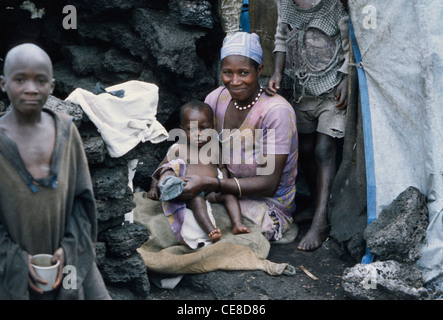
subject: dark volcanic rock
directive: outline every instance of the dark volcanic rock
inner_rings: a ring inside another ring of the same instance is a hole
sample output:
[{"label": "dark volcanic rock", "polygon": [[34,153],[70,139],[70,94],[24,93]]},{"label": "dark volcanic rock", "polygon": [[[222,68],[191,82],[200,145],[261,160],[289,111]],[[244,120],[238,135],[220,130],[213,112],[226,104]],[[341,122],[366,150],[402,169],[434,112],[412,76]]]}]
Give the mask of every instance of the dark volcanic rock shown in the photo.
[{"label": "dark volcanic rock", "polygon": [[65,56],[67,60],[71,61],[71,68],[75,71],[77,75],[84,76],[94,73],[94,71],[100,64],[102,60],[105,53],[105,49],[101,47],[94,46],[70,45],[62,48],[62,52]]},{"label": "dark volcanic rock", "polygon": [[208,1],[204,0],[170,0],[169,5],[170,10],[171,14],[178,18],[178,19],[182,24],[194,26],[198,26],[211,29],[213,28],[214,24],[212,16],[212,10],[211,5]]},{"label": "dark volcanic rock", "polygon": [[428,211],[425,197],[416,187],[409,187],[403,192],[387,207],[381,211],[378,218],[367,227],[364,232],[364,236],[371,251],[374,254],[381,260],[396,260],[402,262],[413,262],[419,259],[421,255],[421,247],[425,238],[428,224]]},{"label": "dark volcanic rock", "polygon": [[111,257],[107,257],[99,266],[102,275],[106,283],[111,287],[116,286],[114,287],[126,288],[130,289],[134,294],[137,299],[146,299],[150,291],[150,283],[146,271],[146,267],[142,258],[138,252],[135,252],[124,259]]},{"label": "dark volcanic rock", "polygon": [[107,168],[97,168],[92,174],[93,185],[96,197],[100,199],[106,200],[110,198],[115,199],[122,199],[128,191],[128,184],[127,167],[126,172],[123,170],[115,170]]},{"label": "dark volcanic rock", "polygon": [[132,223],[126,222],[121,225],[114,228],[111,228],[101,234],[104,239],[108,249],[108,253],[112,254],[116,256],[125,258],[130,256],[139,247],[148,240],[149,236],[147,229],[143,226],[137,223]]},{"label": "dark volcanic rock", "polygon": [[197,40],[205,35],[205,32],[183,29],[173,17],[166,13],[148,9],[136,9],[133,15],[133,24],[136,29],[154,57],[156,57],[158,65],[175,74],[191,79],[195,77],[197,70],[205,69],[203,61],[197,56],[195,44]]}]

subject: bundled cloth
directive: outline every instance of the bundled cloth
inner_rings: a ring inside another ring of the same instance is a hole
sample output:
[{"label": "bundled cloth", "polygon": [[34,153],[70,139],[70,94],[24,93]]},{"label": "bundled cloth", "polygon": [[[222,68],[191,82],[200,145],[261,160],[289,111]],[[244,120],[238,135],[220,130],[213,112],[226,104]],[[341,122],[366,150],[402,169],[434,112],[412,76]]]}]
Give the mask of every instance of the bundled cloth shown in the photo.
[{"label": "bundled cloth", "polygon": [[[65,100],[79,104],[88,117],[95,125],[99,131],[106,145],[109,155],[115,159],[122,156],[131,150],[141,142],[159,143],[167,139],[169,135],[166,130],[156,118],[158,101],[158,87],[153,84],[134,80],[106,88],[104,93],[96,94],[77,87]],[[125,94],[119,96],[110,93],[112,92],[120,92]]]},{"label": "bundled cloth", "polygon": [[143,192],[138,192],[133,195],[136,206],[134,210],[134,220],[138,223],[147,227],[151,238],[138,249],[148,269],[148,270],[164,274],[177,275],[201,273],[219,270],[261,270],[271,275],[294,275],[295,268],[287,263],[275,263],[266,259],[270,249],[270,243],[266,238],[262,229],[257,225],[245,218],[243,222],[250,228],[251,233],[233,235],[231,222],[226,210],[222,204],[211,204],[213,216],[217,222],[217,227],[221,229],[223,236],[220,241],[194,250],[187,246],[179,244],[164,213],[161,202],[148,199]]}]

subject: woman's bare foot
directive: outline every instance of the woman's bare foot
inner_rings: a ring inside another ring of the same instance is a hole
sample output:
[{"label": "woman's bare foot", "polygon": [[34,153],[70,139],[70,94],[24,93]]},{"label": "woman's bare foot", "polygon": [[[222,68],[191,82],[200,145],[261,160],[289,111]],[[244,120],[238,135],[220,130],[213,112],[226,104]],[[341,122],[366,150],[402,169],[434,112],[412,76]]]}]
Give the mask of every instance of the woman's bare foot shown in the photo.
[{"label": "woman's bare foot", "polygon": [[214,243],[218,241],[219,241],[222,236],[221,230],[219,229],[215,229],[208,234],[208,235],[212,243]]},{"label": "woman's bare foot", "polygon": [[250,233],[251,231],[247,227],[242,224],[237,224],[239,225],[234,225],[232,231],[233,234],[237,234]]}]

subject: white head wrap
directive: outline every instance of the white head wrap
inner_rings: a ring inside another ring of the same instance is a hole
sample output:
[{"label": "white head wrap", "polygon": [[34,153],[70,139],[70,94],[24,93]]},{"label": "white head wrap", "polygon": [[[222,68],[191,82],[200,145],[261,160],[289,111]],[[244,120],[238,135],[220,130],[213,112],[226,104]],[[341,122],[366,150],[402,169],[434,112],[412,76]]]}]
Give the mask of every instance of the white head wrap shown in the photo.
[{"label": "white head wrap", "polygon": [[234,55],[238,55],[245,56],[252,59],[261,65],[263,61],[263,50],[260,44],[260,38],[256,33],[239,32],[235,33],[235,34],[228,36],[224,39],[223,44],[221,51],[221,60],[228,56]]}]

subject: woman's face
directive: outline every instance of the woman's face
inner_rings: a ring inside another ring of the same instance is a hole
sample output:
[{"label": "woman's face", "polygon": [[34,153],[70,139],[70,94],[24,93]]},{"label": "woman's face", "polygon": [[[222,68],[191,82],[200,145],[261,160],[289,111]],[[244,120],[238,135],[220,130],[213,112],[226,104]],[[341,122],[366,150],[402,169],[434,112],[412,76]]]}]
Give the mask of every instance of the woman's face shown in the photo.
[{"label": "woman's face", "polygon": [[230,93],[232,98],[238,102],[249,103],[255,98],[259,85],[258,81],[262,71],[262,65],[260,65],[257,70],[252,63],[251,59],[245,56],[233,55],[224,58],[222,62],[221,75],[221,80]]}]

